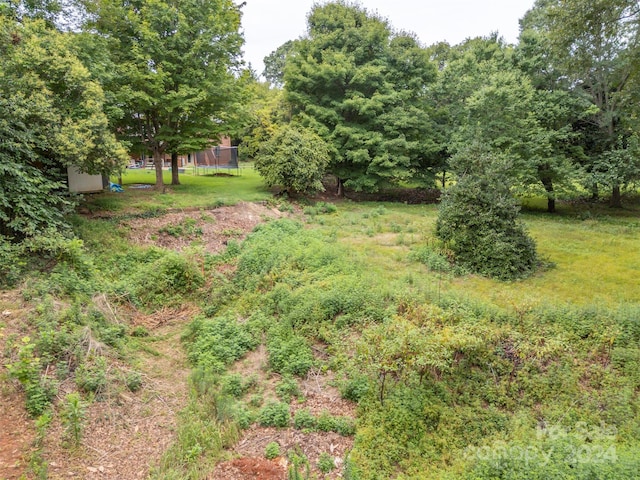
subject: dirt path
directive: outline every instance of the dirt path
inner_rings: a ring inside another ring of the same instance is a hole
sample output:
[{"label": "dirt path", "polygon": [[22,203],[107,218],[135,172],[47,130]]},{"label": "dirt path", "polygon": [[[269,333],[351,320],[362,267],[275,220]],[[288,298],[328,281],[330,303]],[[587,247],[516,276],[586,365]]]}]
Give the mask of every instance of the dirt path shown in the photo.
[{"label": "dirt path", "polygon": [[24,396],[8,381],[3,380],[8,372],[5,366],[8,360],[4,355],[6,348],[7,341],[14,337],[19,338],[25,333],[21,331],[22,319],[29,313],[22,301],[20,293],[15,291],[0,292],[0,480],[11,480],[20,478],[26,471],[30,453],[30,447],[35,437],[32,420],[28,416],[24,408],[25,402]]},{"label": "dirt path", "polygon": [[177,413],[185,407],[187,402],[187,379],[189,370],[183,350],[180,344],[180,335],[184,322],[188,320],[178,312],[165,312],[168,318],[163,325],[152,332],[153,342],[145,342],[149,347],[140,354],[137,370],[142,373],[143,387],[139,392],[121,391],[116,397],[104,402],[93,402],[89,408],[83,435],[82,448],[77,450],[61,448],[57,443],[63,433],[60,425],[54,425],[49,434],[44,456],[49,463],[49,479],[69,478],[129,480],[145,478],[174,439],[177,422]]},{"label": "dirt path", "polygon": [[[153,341],[146,341],[133,367],[113,357],[109,362],[115,370],[125,371],[134,369],[142,374],[143,388],[134,394],[123,387],[102,401],[94,401],[87,406],[81,446],[76,448],[66,448],[60,443],[65,434],[57,414],[48,431],[42,447],[42,459],[47,465],[47,479],[65,478],[130,480],[145,478],[175,438],[177,415],[187,404],[189,370],[179,337],[183,327],[193,316],[193,311],[178,311],[164,310],[147,317],[133,313],[122,320],[135,325],[143,325],[151,331]],[[235,206],[205,211],[178,212],[151,219],[139,219],[123,222],[133,243],[145,245],[156,245],[179,251],[195,242],[204,246],[207,251],[214,253],[222,251],[230,239],[242,240],[258,223],[287,215],[264,204],[241,203]],[[24,398],[15,385],[3,379],[5,358],[0,366],[0,480],[28,478],[28,462],[34,450],[33,443],[35,438],[34,423],[24,410]],[[0,355],[4,352],[7,337],[22,338],[27,312],[19,291],[0,292]],[[58,404],[74,387],[70,381],[59,388]]]}]

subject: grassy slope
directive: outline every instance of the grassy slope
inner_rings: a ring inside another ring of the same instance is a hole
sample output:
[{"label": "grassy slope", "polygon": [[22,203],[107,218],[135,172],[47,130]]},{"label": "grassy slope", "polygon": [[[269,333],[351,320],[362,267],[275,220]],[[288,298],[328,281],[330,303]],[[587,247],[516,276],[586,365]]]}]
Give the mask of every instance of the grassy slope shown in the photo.
[{"label": "grassy slope", "polygon": [[437,215],[437,206],[414,206],[386,204],[381,211],[379,204],[364,204],[342,203],[338,215],[322,218],[322,229],[337,231],[341,241],[355,249],[365,251],[371,266],[385,272],[385,276],[401,277],[411,274],[428,284],[445,282],[446,287],[502,307],[545,302],[560,303],[617,305],[623,302],[640,302],[640,288],[632,288],[640,283],[640,216],[625,218],[609,216],[597,216],[593,219],[581,220],[571,212],[556,215],[526,214],[522,217],[537,243],[539,252],[545,260],[556,265],[524,281],[505,283],[479,277],[441,278],[410,262],[406,258],[411,246],[433,242],[433,229]]},{"label": "grassy slope", "polygon": [[[588,308],[593,304],[613,310],[640,302],[639,227],[638,210],[624,211],[562,209],[554,216],[529,211],[523,217],[545,259],[556,265],[529,279],[509,284],[476,277],[453,277],[435,273],[408,257],[411,250],[433,242],[432,233],[438,209],[433,206],[340,202],[337,213],[312,217],[307,227],[329,238],[337,238],[337,244],[357,263],[362,263],[372,284],[383,284],[386,291],[398,296],[410,291],[413,298],[438,299],[451,296],[490,312],[496,309],[506,312],[504,323],[495,326],[490,318],[454,319],[454,324],[434,327],[437,334],[470,330],[470,338],[483,330],[488,350],[478,353],[482,361],[493,360],[493,349],[514,343],[524,351],[534,349],[547,342],[549,352],[531,362],[545,364],[522,374],[520,390],[512,393],[509,375],[494,380],[494,373],[475,363],[432,384],[433,391],[408,383],[409,390],[399,385],[383,408],[372,402],[363,402],[355,457],[364,468],[363,478],[376,478],[375,469],[382,469],[380,478],[386,478],[392,471],[413,477],[422,471],[424,479],[452,473],[456,479],[466,468],[460,449],[464,445],[499,439],[529,441],[536,418],[560,419],[570,411],[569,421],[587,420],[595,425],[603,419],[617,424],[624,440],[635,436],[638,398],[628,372],[611,368],[611,345],[606,353],[605,332],[588,325],[595,332],[583,338],[571,328],[572,318],[562,319],[557,326],[550,319],[541,324],[534,307],[549,306],[560,311],[564,305]],[[147,190],[97,196],[88,205],[90,209],[149,211],[170,208],[207,208],[225,203],[266,199],[270,196],[255,173],[246,169],[240,177],[203,177],[181,176],[182,186],[170,187],[170,193],[162,194]],[[426,410],[432,402],[431,413],[442,419],[433,433],[423,426],[417,444],[403,437],[402,417],[411,425],[423,423],[424,417],[411,418],[411,412]],[[282,292],[291,292],[293,305],[312,300],[316,289],[288,285]],[[263,297],[250,294],[229,307],[248,311],[261,307]],[[152,182],[152,174],[144,170],[126,173],[124,184]],[[631,360],[621,362],[632,366],[639,349],[626,343],[618,354]],[[109,233],[88,227],[84,238],[88,246],[98,234],[102,243]],[[329,323],[324,326],[328,338],[341,333]],[[399,446],[388,450],[376,446],[376,441]],[[321,284],[331,287],[332,278]],[[357,325],[354,334],[367,325]],[[263,298],[271,296],[267,286]],[[526,395],[520,403],[517,395]]]}]

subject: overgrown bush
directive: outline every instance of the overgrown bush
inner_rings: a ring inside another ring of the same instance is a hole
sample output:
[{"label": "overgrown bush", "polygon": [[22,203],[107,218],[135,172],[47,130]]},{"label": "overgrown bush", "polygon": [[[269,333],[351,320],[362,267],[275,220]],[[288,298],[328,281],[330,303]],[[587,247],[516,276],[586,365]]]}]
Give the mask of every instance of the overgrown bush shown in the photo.
[{"label": "overgrown bush", "polygon": [[260,411],[258,421],[262,426],[270,426],[284,428],[288,427],[291,420],[289,405],[285,403],[277,402],[268,402]]},{"label": "overgrown bush", "polygon": [[447,257],[432,247],[428,246],[423,246],[412,250],[409,256],[409,260],[417,261],[425,265],[430,270],[435,272],[448,273],[452,272],[453,268]]},{"label": "overgrown bush", "polygon": [[239,324],[234,318],[220,317],[212,319],[197,317],[189,326],[183,338],[187,345],[188,358],[196,366],[218,373],[223,373],[227,365],[239,359],[248,351],[256,347],[259,343],[247,330],[245,326]]},{"label": "overgrown bush", "polygon": [[334,416],[324,410],[316,419],[316,427],[318,431],[327,432],[334,432],[344,436],[351,436],[355,434],[355,421],[349,417],[339,416]]},{"label": "overgrown bush", "polygon": [[272,460],[280,456],[280,445],[276,442],[271,442],[266,446],[265,451],[265,458]]},{"label": "overgrown bush", "polygon": [[440,206],[436,226],[436,234],[454,254],[456,262],[472,272],[504,280],[520,278],[531,274],[536,268],[538,261],[535,244],[518,218],[519,209],[509,189],[508,165],[502,158],[491,154],[476,145],[458,154],[452,161],[452,167],[457,174],[457,182],[444,193]]},{"label": "overgrown bush", "polygon": [[292,398],[296,397],[300,398],[301,394],[300,389],[297,382],[295,378],[290,375],[285,375],[275,388],[277,396],[285,403],[289,403]]},{"label": "overgrown bush", "polygon": [[287,329],[281,329],[270,332],[267,347],[269,355],[269,364],[272,369],[278,373],[285,374],[302,376],[306,374],[312,366],[314,362],[313,354],[306,340],[300,336]]},{"label": "overgrown bush", "polygon": [[95,357],[84,362],[75,370],[75,379],[77,387],[85,392],[100,394],[107,386],[107,363],[105,357]]},{"label": "overgrown bush", "polygon": [[255,159],[255,167],[269,186],[281,185],[288,194],[311,193],[324,189],[321,181],[330,159],[328,146],[319,136],[309,130],[300,129],[290,126],[284,126],[279,129],[273,137],[262,146]]},{"label": "overgrown bush", "polygon": [[294,419],[294,428],[301,430],[315,430],[317,422],[315,418],[308,409],[301,409],[295,412]]}]

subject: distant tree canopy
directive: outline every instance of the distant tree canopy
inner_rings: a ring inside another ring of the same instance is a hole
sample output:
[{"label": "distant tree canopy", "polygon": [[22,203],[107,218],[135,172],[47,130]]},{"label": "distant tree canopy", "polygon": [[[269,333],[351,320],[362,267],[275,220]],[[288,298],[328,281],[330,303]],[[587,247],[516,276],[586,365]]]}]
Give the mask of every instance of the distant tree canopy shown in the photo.
[{"label": "distant tree canopy", "polygon": [[[565,92],[586,102],[589,108],[581,115],[573,117],[573,129],[578,133],[584,156],[576,159],[587,174],[587,180],[597,194],[597,185],[604,185],[611,189],[611,206],[621,206],[621,187],[640,180],[640,170],[633,139],[638,129],[638,93],[640,66],[640,9],[636,0],[538,0],[521,21],[522,32],[520,40],[523,54],[523,63],[531,67],[529,73],[543,85],[562,88]],[[564,83],[559,85],[557,79],[563,79]]]},{"label": "distant tree canopy", "polygon": [[288,57],[294,53],[295,49],[295,40],[291,40],[286,42],[270,54],[263,59],[265,68],[262,74],[269,83],[277,87],[282,87],[284,84],[284,71]]},{"label": "distant tree canopy", "polygon": [[308,35],[294,43],[294,53],[287,58],[284,77],[286,97],[291,106],[294,119],[315,131],[331,145],[331,163],[328,170],[348,186],[358,190],[376,190],[382,186],[407,181],[430,183],[433,179],[433,167],[438,149],[435,139],[426,90],[436,79],[436,70],[425,51],[411,35],[392,32],[387,22],[358,6],[340,1],[314,7],[308,17]]},{"label": "distant tree canopy", "polygon": [[572,1],[539,0],[521,21],[521,32],[518,45],[507,45],[497,34],[471,39],[453,47],[443,42],[424,49],[413,35],[394,31],[386,20],[356,4],[342,0],[314,6],[309,15],[307,35],[285,43],[265,58],[265,76],[273,86],[284,88],[286,102],[279,105],[291,115],[270,115],[300,123],[314,130],[331,145],[331,162],[327,170],[340,178],[340,183],[357,190],[373,191],[394,184],[431,185],[435,174],[448,172],[448,158],[473,141],[481,141],[498,155],[509,155],[514,191],[521,195],[545,195],[549,212],[555,211],[556,199],[575,194],[579,184],[596,192],[598,186],[610,187],[612,205],[620,205],[620,190],[640,179],[633,138],[637,123],[638,90],[640,9],[633,0]]},{"label": "distant tree canopy", "polygon": [[89,26],[100,34],[104,41],[103,47],[109,54],[108,58],[117,74],[107,85],[121,114],[115,125],[122,138],[131,143],[134,148],[152,153],[156,167],[156,187],[162,187],[162,160],[165,153],[185,153],[200,150],[217,141],[217,136],[228,128],[227,123],[241,97],[241,90],[231,68],[238,64],[243,39],[239,32],[240,22],[240,9],[230,0],[214,0],[203,2],[196,0],[161,1],[151,0],[129,3],[110,0],[101,0],[97,2],[85,2],[87,10],[92,13],[93,20]]}]

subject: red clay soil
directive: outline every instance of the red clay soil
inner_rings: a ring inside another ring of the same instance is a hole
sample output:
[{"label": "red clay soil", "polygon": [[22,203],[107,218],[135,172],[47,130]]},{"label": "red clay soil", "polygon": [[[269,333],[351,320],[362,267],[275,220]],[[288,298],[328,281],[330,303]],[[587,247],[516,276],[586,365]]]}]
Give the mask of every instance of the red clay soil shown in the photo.
[{"label": "red clay soil", "polygon": [[208,478],[208,480],[250,480],[254,479],[267,480],[283,480],[287,478],[286,465],[286,460],[281,458],[277,458],[272,461],[261,458],[240,458],[225,462],[217,465],[214,471]]},{"label": "red clay soil", "polygon": [[21,478],[25,473],[31,446],[34,438],[32,423],[25,412],[24,405],[25,400],[23,396],[14,392],[9,392],[0,394],[0,480],[12,480]]},{"label": "red clay soil", "polygon": [[[25,397],[16,386],[8,381],[2,380],[0,384],[0,479],[5,480],[19,479],[25,473],[32,444],[35,437],[33,426],[33,422],[28,416],[25,410]],[[17,290],[0,292],[0,379],[4,378],[6,374],[5,364],[12,360],[1,355],[5,352],[6,339],[12,336],[22,337],[25,333],[20,327],[22,318],[28,314],[21,300],[21,295]]]}]

